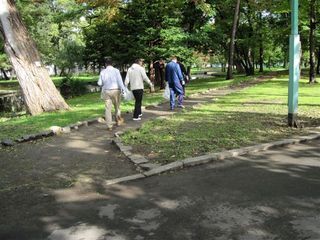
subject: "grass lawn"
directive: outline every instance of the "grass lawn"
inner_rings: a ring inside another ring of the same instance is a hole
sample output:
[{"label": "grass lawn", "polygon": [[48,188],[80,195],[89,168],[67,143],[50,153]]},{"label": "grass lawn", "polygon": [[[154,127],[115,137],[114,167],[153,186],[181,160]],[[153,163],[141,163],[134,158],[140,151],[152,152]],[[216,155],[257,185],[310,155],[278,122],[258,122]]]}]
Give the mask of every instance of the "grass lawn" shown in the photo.
[{"label": "grass lawn", "polygon": [[[71,108],[71,111],[49,113],[45,113],[38,116],[31,116],[25,115],[13,118],[10,117],[0,116],[0,139],[5,139],[10,138],[14,139],[24,135],[37,133],[41,131],[49,129],[52,126],[64,126],[81,121],[98,117],[103,116],[104,112],[104,104],[100,98],[100,93],[95,93],[91,94],[87,94],[82,96],[67,100],[68,103]],[[227,81],[222,78],[213,78],[193,80],[188,87],[188,94],[199,92],[201,92],[210,88],[215,88],[235,84],[251,79],[247,77],[237,77],[235,80]],[[154,104],[157,104],[163,101],[162,95],[162,91],[150,94],[147,90],[143,100],[143,106]],[[122,102],[121,110],[124,112],[133,110],[133,101],[130,102]],[[90,77],[86,80],[90,81]],[[55,80],[59,82],[59,79]]]},{"label": "grass lawn", "polygon": [[[287,127],[287,104],[288,76],[283,76],[267,81],[220,98],[213,103],[203,105],[191,110],[187,110],[165,119],[158,119],[145,123],[139,131],[131,131],[122,136],[125,143],[133,146],[135,151],[143,154],[155,162],[165,163],[191,156],[195,156],[210,152],[218,152],[223,150],[237,148],[289,137],[289,136],[305,134],[309,127],[320,126],[320,97],[319,92],[320,88],[320,84],[309,85],[307,79],[301,79],[299,91],[299,118],[305,127],[302,129],[293,129]],[[192,91],[196,89],[198,85],[192,86],[187,91]],[[203,82],[202,85],[206,85],[211,83]]]}]

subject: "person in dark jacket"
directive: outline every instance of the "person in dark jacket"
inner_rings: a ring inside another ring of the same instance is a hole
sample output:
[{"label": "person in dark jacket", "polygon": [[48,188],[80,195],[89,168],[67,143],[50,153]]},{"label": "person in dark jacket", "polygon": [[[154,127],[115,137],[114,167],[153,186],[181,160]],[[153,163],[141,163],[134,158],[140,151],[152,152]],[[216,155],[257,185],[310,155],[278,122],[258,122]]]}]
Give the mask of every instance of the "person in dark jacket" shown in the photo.
[{"label": "person in dark jacket", "polygon": [[165,87],[165,61],[162,59],[155,61],[153,65],[155,72],[155,81],[156,85],[160,86],[160,89],[164,89]]},{"label": "person in dark jacket", "polygon": [[165,71],[165,78],[168,83],[170,90],[170,108],[172,111],[175,107],[175,103],[176,97],[177,95],[178,101],[178,107],[180,108],[184,108],[183,103],[184,93],[183,88],[181,84],[182,79],[183,81],[183,77],[179,64],[177,63],[177,59],[174,55],[166,66]]}]

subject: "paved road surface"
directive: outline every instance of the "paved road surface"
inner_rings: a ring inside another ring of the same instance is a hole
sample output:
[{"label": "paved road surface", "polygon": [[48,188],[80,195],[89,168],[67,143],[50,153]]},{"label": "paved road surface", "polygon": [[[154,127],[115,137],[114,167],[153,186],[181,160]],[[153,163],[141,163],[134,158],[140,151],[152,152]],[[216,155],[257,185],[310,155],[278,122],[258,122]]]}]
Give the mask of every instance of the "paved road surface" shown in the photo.
[{"label": "paved road surface", "polygon": [[303,240],[320,240],[320,140],[305,144],[294,145],[249,156],[228,160],[123,184],[108,186],[95,182],[84,182],[69,188],[54,190],[47,196],[39,197],[37,204],[25,203],[30,205],[27,212],[19,212],[19,205],[5,207],[1,205],[0,220],[0,240],[10,239],[93,240],[194,240],[239,240]]}]

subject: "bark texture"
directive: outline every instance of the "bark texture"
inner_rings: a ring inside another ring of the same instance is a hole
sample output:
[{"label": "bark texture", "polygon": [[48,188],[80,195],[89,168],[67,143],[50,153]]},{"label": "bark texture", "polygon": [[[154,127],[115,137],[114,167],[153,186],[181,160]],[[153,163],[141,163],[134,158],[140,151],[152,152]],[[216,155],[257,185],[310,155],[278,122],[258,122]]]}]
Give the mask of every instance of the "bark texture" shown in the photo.
[{"label": "bark texture", "polygon": [[310,57],[309,61],[310,65],[309,76],[309,83],[314,83],[315,81],[315,39],[316,21],[316,17],[315,0],[311,0],[310,2],[309,17],[310,24],[309,41],[309,49]]},{"label": "bark texture", "polygon": [[1,34],[5,43],[5,50],[8,55],[14,69],[22,91],[27,109],[31,115],[36,115],[46,111],[65,110],[69,108],[65,101],[53,83],[47,70],[41,62],[39,53],[34,42],[30,37],[24,24],[23,23],[13,0],[0,0],[0,4]]},{"label": "bark texture", "polygon": [[233,79],[233,68],[234,50],[234,46],[236,33],[238,21],[239,16],[240,4],[240,0],[235,0],[237,1],[236,4],[234,16],[233,24],[232,28],[230,44],[229,49],[228,66],[227,75],[226,79]]}]

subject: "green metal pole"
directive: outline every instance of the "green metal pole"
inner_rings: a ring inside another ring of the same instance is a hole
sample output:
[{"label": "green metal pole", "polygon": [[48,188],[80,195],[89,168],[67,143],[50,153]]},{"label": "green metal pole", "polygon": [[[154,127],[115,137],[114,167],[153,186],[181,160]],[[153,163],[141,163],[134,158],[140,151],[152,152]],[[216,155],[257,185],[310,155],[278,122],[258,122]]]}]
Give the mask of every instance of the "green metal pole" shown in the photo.
[{"label": "green metal pole", "polygon": [[298,116],[298,91],[300,75],[300,56],[301,48],[300,37],[298,31],[298,0],[291,0],[291,33],[290,37],[289,56],[290,60],[289,73],[288,99],[288,125],[292,127],[298,127],[297,114]]}]

